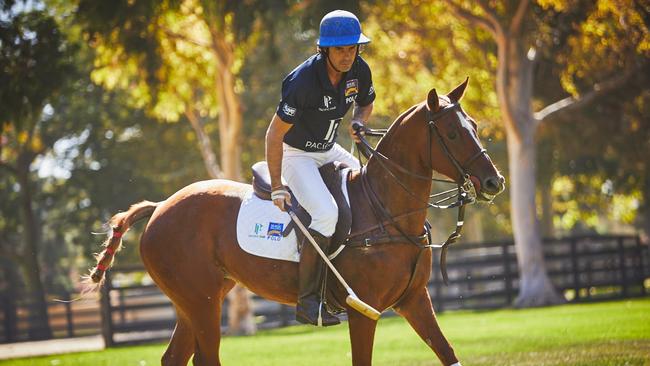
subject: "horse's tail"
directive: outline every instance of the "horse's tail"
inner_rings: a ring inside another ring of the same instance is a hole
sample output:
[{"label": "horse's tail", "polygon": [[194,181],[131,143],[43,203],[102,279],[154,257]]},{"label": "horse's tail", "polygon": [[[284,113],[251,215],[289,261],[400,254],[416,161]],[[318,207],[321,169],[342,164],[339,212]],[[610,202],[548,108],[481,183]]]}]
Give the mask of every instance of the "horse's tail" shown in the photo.
[{"label": "horse's tail", "polygon": [[89,287],[94,287],[101,286],[105,273],[111,266],[115,254],[121,249],[122,235],[128,231],[132,224],[151,215],[161,202],[156,203],[148,201],[143,201],[133,205],[125,212],[121,212],[113,216],[109,221],[110,229],[109,236],[103,244],[105,248],[101,253],[96,254],[97,264],[92,270],[90,274],[86,280],[88,290],[93,290]]}]

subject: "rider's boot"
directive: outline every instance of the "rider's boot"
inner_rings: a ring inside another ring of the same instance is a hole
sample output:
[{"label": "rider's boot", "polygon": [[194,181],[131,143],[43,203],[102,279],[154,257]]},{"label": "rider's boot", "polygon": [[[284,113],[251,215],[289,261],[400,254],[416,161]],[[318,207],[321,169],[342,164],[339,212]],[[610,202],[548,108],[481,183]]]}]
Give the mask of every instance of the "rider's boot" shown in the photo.
[{"label": "rider's boot", "polygon": [[[313,247],[311,243],[303,243],[302,250],[300,255],[299,272],[299,287],[298,300],[296,310],[296,321],[307,324],[327,326],[339,324],[340,320],[335,316],[328,312],[325,305],[321,302],[320,289],[325,273],[326,265]],[[324,236],[313,230],[309,230],[319,247],[326,253],[332,239]],[[319,314],[321,319],[319,325]]]}]

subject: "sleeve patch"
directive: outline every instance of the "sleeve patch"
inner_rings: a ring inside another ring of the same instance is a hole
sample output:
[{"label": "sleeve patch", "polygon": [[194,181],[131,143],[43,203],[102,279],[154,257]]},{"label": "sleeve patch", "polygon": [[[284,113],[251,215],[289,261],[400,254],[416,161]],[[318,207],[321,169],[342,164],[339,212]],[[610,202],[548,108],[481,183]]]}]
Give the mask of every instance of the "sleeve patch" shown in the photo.
[{"label": "sleeve patch", "polygon": [[285,103],[283,103],[282,110],[287,116],[295,116],[296,112],[296,108],[295,107],[291,107],[289,104]]}]

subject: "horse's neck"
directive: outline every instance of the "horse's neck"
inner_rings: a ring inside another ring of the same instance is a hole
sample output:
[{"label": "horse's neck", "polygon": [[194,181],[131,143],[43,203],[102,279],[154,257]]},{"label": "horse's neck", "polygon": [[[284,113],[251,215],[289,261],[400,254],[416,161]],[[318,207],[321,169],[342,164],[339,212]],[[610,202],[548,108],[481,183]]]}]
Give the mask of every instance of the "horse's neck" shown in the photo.
[{"label": "horse's neck", "polygon": [[412,173],[420,176],[431,177],[432,173],[430,169],[426,164],[431,162],[423,161],[422,156],[426,156],[429,147],[427,143],[428,134],[422,126],[424,124],[411,121],[399,125],[382,140],[378,147],[378,152],[390,159],[391,163],[381,163],[378,158],[371,158],[366,168],[366,175],[373,191],[377,194],[384,208],[394,217],[410,214],[399,220],[400,227],[412,234],[419,233],[426,217],[427,210],[425,209],[431,187],[431,181],[416,177],[401,171],[394,166],[397,165]]}]

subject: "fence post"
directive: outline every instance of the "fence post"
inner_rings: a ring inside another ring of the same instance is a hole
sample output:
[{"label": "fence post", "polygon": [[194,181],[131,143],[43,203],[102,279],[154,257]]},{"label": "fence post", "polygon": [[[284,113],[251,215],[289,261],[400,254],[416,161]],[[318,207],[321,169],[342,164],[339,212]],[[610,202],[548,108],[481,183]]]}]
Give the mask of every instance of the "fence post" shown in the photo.
[{"label": "fence post", "polygon": [[642,245],[640,236],[638,234],[636,237],[636,245],[637,255],[639,266],[638,270],[639,272],[638,277],[640,281],[640,286],[641,296],[645,296],[646,292],[644,283],[646,270],[645,265],[644,249]]},{"label": "fence post", "polygon": [[513,297],[512,272],[510,267],[509,244],[506,240],[501,245],[502,249],[502,253],[504,270],[504,274],[506,297],[506,306],[512,305]]},{"label": "fence post", "polygon": [[123,289],[118,289],[118,302],[120,318],[120,324],[125,324],[126,322],[125,298],[124,291]]},{"label": "fence post", "polygon": [[0,297],[0,298],[4,297],[2,302],[3,306],[4,318],[4,323],[5,339],[7,343],[11,343],[18,340],[18,321],[16,305],[14,301],[16,294],[12,285],[8,288],[10,292],[5,296]]},{"label": "fence post", "polygon": [[63,296],[65,301],[64,304],[66,319],[67,329],[67,333],[68,337],[74,337],[74,327],[73,320],[72,305],[70,301],[70,296],[69,292],[66,291]]},{"label": "fence post", "polygon": [[617,243],[619,259],[619,266],[621,278],[622,292],[623,297],[627,297],[628,293],[627,272],[625,266],[625,250],[624,246],[623,237],[617,237]]},{"label": "fence post", "polygon": [[110,273],[106,271],[104,284],[101,289],[100,296],[102,330],[102,334],[106,347],[112,347],[115,343],[113,337],[113,328],[110,293],[112,288],[112,283]]},{"label": "fence post", "polygon": [[580,288],[581,290],[580,282],[580,278],[578,258],[577,247],[577,242],[576,238],[571,238],[570,241],[571,263],[572,269],[572,273],[573,287],[575,294],[574,301],[578,302],[580,299]]}]

